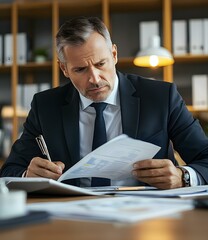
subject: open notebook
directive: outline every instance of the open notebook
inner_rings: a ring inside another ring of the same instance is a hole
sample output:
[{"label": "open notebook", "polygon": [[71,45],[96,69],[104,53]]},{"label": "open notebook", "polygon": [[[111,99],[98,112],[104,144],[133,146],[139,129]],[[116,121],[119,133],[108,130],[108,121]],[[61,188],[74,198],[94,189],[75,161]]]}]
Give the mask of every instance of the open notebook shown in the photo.
[{"label": "open notebook", "polygon": [[9,190],[14,190],[20,189],[25,191],[28,193],[50,194],[57,195],[67,195],[71,196],[72,195],[76,196],[83,195],[96,195],[94,196],[106,194],[104,193],[106,192],[94,192],[91,190],[74,186],[55,181],[55,180],[44,178],[27,178],[9,177],[5,177],[3,178]]}]

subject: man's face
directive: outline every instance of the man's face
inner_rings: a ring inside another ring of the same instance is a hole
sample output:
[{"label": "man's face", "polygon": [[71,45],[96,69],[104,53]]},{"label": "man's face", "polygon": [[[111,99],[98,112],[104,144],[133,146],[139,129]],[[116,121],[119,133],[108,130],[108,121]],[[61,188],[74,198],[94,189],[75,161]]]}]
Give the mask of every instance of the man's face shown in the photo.
[{"label": "man's face", "polygon": [[114,86],[114,82],[116,74],[115,65],[117,62],[117,50],[114,44],[110,50],[105,40],[101,35],[97,33],[93,33],[89,38],[86,43],[80,46],[65,46],[64,51],[63,49],[66,63],[60,63],[60,67],[67,78],[70,78],[73,84],[78,91],[84,96],[94,101],[103,101],[109,96],[112,91]]}]

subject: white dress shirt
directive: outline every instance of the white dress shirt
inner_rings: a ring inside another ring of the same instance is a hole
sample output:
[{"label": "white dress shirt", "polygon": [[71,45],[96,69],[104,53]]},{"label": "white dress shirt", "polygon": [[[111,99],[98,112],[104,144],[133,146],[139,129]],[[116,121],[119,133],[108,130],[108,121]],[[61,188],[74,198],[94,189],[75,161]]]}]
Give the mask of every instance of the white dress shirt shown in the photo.
[{"label": "white dress shirt", "polygon": [[[92,148],[93,135],[94,131],[94,123],[96,115],[95,109],[89,105],[94,102],[80,94],[80,108],[79,115],[80,119],[79,123],[80,141],[80,157],[82,158],[86,155],[91,152]],[[104,102],[108,104],[105,109],[103,113],[104,118],[106,126],[107,141],[111,140],[117,136],[122,134],[121,113],[120,107],[120,103],[118,87],[118,78],[117,75],[114,84],[114,88],[112,92],[109,96]],[[82,187],[87,187],[91,186],[91,179],[87,178],[83,178],[80,182]]]}]

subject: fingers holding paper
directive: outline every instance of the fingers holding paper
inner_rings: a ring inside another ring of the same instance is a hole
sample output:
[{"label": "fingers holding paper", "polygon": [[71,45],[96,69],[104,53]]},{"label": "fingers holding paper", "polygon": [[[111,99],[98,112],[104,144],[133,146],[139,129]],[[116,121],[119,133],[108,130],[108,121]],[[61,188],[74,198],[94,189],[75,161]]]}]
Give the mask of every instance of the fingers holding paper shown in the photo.
[{"label": "fingers holding paper", "polygon": [[65,166],[64,163],[60,162],[61,161],[51,162],[45,159],[38,157],[36,157],[31,160],[31,161],[26,172],[25,177],[41,177],[48,178],[56,180],[62,175],[63,170]]},{"label": "fingers holding paper", "polygon": [[135,178],[150,185],[160,189],[168,189],[181,187],[183,186],[182,179],[182,174],[180,170],[181,169],[176,168],[172,162],[168,159],[149,159],[145,160],[139,161],[133,165],[133,169],[132,173]]}]

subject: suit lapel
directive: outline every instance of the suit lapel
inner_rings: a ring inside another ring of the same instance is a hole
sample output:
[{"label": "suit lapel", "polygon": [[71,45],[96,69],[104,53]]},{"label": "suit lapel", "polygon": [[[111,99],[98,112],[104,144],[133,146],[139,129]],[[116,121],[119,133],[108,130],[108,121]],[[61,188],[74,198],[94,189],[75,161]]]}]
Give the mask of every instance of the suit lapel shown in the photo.
[{"label": "suit lapel", "polygon": [[68,149],[69,149],[70,157],[71,155],[72,165],[73,165],[80,160],[80,156],[79,137],[79,96],[77,92],[74,88],[71,88],[68,95],[66,99],[67,101],[66,105],[63,105],[62,109],[63,123],[65,137]]},{"label": "suit lapel", "polygon": [[133,94],[136,90],[129,80],[122,74],[118,72],[119,82],[120,104],[121,102],[121,113],[122,123],[123,133],[133,138],[136,138],[138,132],[139,122],[140,102],[140,98],[136,97],[133,96]]}]

